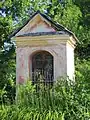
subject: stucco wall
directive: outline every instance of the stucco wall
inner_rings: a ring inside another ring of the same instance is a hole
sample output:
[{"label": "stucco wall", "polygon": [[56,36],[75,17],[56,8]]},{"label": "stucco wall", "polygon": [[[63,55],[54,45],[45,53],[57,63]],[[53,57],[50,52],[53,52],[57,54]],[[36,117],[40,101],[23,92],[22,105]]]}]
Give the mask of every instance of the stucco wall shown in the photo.
[{"label": "stucco wall", "polygon": [[67,50],[66,48],[67,58],[67,76],[69,76],[69,79],[73,80],[74,78],[74,68],[75,70],[74,65],[74,49],[71,45],[67,43],[67,48],[66,46]]},{"label": "stucco wall", "polygon": [[[71,79],[73,78],[74,70],[74,51],[75,39],[70,35],[66,33],[64,32],[66,31],[58,31],[61,33],[56,32],[55,28],[53,28],[51,22],[50,22],[43,17],[39,14],[37,14],[29,21],[28,22],[15,36],[17,48],[16,51],[17,57],[16,55],[17,63],[16,71],[16,75],[17,83],[22,83],[26,81],[24,80],[30,79],[28,78],[32,77],[32,57],[33,53],[44,50],[45,51],[49,52],[53,57],[54,59],[54,80],[55,80],[60,76],[64,76],[68,75],[70,78]],[[27,34],[28,33],[34,33],[33,35]],[[35,35],[35,33],[39,33],[38,35]],[[47,34],[43,34],[43,32],[45,33]],[[46,33],[48,32],[49,34]]]},{"label": "stucco wall", "polygon": [[17,48],[17,83],[22,83],[30,77],[31,79],[32,69],[32,63],[31,58],[33,53],[37,51],[41,51],[43,50],[47,51],[53,56],[54,60],[54,80],[55,80],[60,76],[65,76],[67,73],[67,68],[66,53],[66,44],[64,43],[59,44],[61,45],[51,46],[35,47],[29,47]]}]

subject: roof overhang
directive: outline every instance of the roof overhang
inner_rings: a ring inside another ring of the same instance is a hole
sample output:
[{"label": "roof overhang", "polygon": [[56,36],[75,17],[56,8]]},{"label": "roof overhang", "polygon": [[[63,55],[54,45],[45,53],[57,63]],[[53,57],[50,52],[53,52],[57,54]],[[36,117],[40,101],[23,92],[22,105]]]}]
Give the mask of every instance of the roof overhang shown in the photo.
[{"label": "roof overhang", "polygon": [[[38,11],[33,15],[32,16],[25,24],[15,31],[8,37],[13,39],[14,36],[14,38],[17,37],[15,38],[20,37],[18,38],[23,37],[25,38],[26,36],[30,37],[37,36],[43,36],[50,35],[48,36],[53,35],[60,35],[58,36],[66,35],[64,36],[69,35],[67,36],[72,37],[73,41],[77,42],[75,43],[79,42],[79,41],[73,32],[69,31],[67,28],[62,25],[52,21],[51,18],[44,14],[43,14],[39,11]],[[36,16],[37,18],[37,15],[41,16],[44,21],[48,22],[48,24],[54,28],[55,30],[56,28],[56,32],[41,32],[37,33],[39,32],[35,33],[31,33],[19,35],[16,34],[22,29],[24,28],[22,27],[24,27],[30,22],[28,21],[32,21]]]}]

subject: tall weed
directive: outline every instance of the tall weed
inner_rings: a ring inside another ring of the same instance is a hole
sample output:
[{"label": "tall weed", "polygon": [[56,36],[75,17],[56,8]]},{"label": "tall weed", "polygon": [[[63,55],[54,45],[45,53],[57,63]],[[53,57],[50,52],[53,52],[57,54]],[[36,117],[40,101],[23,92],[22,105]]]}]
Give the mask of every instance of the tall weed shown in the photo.
[{"label": "tall weed", "polygon": [[6,106],[6,105],[1,106],[0,109],[0,116],[1,120],[40,120],[89,120],[90,118],[90,99],[89,94],[86,93],[82,86],[81,82],[73,82],[67,79],[59,78],[57,81],[53,86],[49,88],[48,86],[46,87],[41,85],[37,91],[36,90],[36,85],[32,85],[31,81],[29,81],[25,84],[21,85],[18,86],[17,91],[17,100],[16,104]]}]

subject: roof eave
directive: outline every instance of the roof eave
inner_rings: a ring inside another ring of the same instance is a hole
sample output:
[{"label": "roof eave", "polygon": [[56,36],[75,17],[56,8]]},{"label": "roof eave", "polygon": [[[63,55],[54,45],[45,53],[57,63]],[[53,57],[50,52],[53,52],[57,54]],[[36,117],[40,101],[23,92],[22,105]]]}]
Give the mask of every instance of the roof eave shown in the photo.
[{"label": "roof eave", "polygon": [[45,19],[50,22],[52,27],[54,27],[57,31],[61,31],[61,30],[66,32],[66,33],[70,35],[74,38],[76,42],[81,43],[79,41],[73,32],[70,31],[62,25],[54,22],[47,16],[48,15],[42,14],[39,10],[33,14],[26,22],[25,24],[12,33],[9,37],[10,38],[11,38],[17,34],[27,23],[28,25],[28,23],[35,15],[39,14]]}]

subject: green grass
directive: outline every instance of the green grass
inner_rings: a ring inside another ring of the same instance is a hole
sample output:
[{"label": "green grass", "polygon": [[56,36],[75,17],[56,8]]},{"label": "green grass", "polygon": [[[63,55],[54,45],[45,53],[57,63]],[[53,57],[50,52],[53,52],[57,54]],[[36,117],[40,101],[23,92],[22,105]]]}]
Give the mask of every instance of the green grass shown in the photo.
[{"label": "green grass", "polygon": [[89,120],[90,118],[90,94],[86,92],[83,88],[83,87],[82,83],[76,83],[68,82],[67,80],[63,79],[59,79],[53,86],[53,87],[49,89],[48,87],[41,86],[37,93],[34,85],[33,87],[30,81],[29,82],[23,85],[19,85],[17,89],[18,96],[15,102],[11,105],[9,103],[7,104],[2,103],[0,107],[0,119],[3,120]]}]

